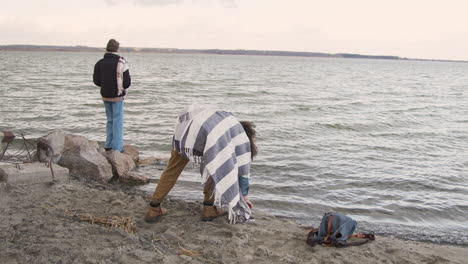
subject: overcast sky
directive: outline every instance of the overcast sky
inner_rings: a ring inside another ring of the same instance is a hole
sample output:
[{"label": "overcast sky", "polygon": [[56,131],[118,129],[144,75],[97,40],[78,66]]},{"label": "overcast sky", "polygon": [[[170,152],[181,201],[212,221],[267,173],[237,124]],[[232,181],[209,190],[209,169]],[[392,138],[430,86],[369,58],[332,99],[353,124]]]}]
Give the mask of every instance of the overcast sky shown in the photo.
[{"label": "overcast sky", "polygon": [[373,55],[391,55],[414,58],[468,60],[468,0],[81,0],[77,1],[59,0],[0,0],[0,45],[16,44],[65,45],[81,45],[97,47],[104,47],[109,38],[116,38],[124,47],[149,47],[206,49],[210,48],[231,49],[282,50],[336,53],[355,53]]}]

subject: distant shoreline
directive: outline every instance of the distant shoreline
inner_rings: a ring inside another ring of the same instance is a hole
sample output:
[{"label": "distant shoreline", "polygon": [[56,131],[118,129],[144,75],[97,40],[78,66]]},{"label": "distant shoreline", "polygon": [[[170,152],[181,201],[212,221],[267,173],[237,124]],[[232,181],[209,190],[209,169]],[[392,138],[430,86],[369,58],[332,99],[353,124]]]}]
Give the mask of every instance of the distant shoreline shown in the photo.
[{"label": "distant shoreline", "polygon": [[[468,61],[458,60],[447,60],[425,59],[409,58],[386,55],[369,55],[345,53],[338,53],[334,54],[330,53],[310,52],[283,51],[263,50],[249,50],[239,49],[235,50],[223,49],[188,49],[166,48],[144,48],[124,47],[119,50],[126,53],[158,53],[181,54],[205,54],[228,55],[242,55],[265,56],[280,56],[303,57],[334,58],[361,59],[373,59],[396,60],[430,61],[447,62],[468,62]],[[65,46],[43,45],[0,45],[0,51],[33,51],[54,52],[105,52],[104,48],[100,48],[83,46]]]}]

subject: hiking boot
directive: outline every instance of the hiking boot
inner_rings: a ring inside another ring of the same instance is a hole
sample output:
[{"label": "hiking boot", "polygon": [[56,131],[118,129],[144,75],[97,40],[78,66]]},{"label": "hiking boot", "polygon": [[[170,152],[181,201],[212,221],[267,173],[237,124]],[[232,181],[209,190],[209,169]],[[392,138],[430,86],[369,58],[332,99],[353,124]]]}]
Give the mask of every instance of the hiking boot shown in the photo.
[{"label": "hiking boot", "polygon": [[228,213],[223,211],[225,210],[220,209],[215,206],[210,206],[204,205],[203,208],[201,216],[201,220],[204,221],[211,221],[220,216],[226,215]]},{"label": "hiking boot", "polygon": [[154,207],[150,206],[148,206],[148,208],[147,212],[145,216],[145,221],[148,223],[154,223],[158,221],[160,217],[167,214],[167,210],[162,208],[161,206]]}]

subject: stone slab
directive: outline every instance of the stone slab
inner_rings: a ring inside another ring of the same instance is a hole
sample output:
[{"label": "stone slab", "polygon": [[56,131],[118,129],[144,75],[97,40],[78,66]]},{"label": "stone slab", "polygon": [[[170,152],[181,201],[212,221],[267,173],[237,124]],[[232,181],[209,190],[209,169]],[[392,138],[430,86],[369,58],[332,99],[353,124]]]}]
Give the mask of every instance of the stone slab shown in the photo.
[{"label": "stone slab", "polygon": [[[50,168],[45,165],[45,163],[33,162],[35,163],[12,163],[0,162],[0,182],[15,184],[33,183],[40,182],[52,182],[52,176]],[[69,179],[69,169],[53,164],[53,169],[55,177],[55,180],[65,180]]]}]

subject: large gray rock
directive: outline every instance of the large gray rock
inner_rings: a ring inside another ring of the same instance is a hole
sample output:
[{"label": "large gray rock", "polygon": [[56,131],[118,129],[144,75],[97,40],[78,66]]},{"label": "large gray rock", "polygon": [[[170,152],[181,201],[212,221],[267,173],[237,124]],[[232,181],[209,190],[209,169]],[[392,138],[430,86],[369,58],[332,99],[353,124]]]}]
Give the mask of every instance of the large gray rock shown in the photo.
[{"label": "large gray rock", "polygon": [[[125,145],[123,154],[117,151],[107,151],[106,156],[109,162],[112,166],[113,173],[120,183],[131,184],[133,185],[138,184],[145,184],[150,181],[150,177],[132,171],[130,171],[136,167],[135,159],[138,155],[138,151],[137,148],[130,145]],[[129,152],[127,152],[129,146],[130,146],[133,152],[129,156]]]},{"label": "large gray rock", "polygon": [[107,159],[111,165],[112,169],[113,175],[117,177],[121,177],[127,174],[130,170],[134,169],[136,165],[131,155],[126,155],[125,150],[123,154],[122,152],[111,150],[113,151],[107,151],[106,155]]},{"label": "large gray rock", "polygon": [[39,161],[44,162],[49,161],[51,156],[54,163],[58,163],[61,157],[65,144],[65,134],[61,132],[54,132],[38,139],[38,142],[42,142],[51,148],[46,148],[43,146],[39,145],[37,149],[37,154]]},{"label": "large gray rock", "polygon": [[[106,183],[110,181],[113,176],[111,164],[108,162],[106,157],[102,154],[99,146],[96,141],[91,141],[82,136],[66,134],[59,132],[54,132],[42,138],[38,139],[38,156],[41,161],[48,161],[52,152],[53,154],[53,162],[70,170],[70,175],[91,179],[99,182]],[[47,143],[50,148],[47,151],[39,147],[39,142]]]},{"label": "large gray rock", "polygon": [[139,150],[136,146],[130,145],[124,145],[123,150],[123,154],[130,156],[134,162],[135,163],[137,163],[139,160]]}]

